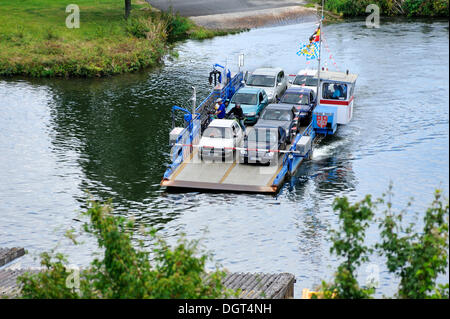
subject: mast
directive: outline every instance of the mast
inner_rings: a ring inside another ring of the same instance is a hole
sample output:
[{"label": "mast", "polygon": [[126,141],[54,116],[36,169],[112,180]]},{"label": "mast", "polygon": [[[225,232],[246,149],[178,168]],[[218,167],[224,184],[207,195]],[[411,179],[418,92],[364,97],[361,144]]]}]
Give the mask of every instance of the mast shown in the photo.
[{"label": "mast", "polygon": [[319,49],[318,68],[318,72],[317,76],[318,78],[316,94],[316,103],[319,102],[319,98],[320,80],[321,61],[322,35],[323,32],[322,27],[322,21],[324,17],[324,0],[322,0],[322,10],[320,19],[319,24],[320,35],[319,36]]}]

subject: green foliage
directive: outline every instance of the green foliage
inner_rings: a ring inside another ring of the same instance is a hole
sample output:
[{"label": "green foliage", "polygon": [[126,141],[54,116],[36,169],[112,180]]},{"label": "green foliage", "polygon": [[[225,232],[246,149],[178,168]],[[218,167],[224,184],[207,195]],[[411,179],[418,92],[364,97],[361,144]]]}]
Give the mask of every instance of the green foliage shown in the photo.
[{"label": "green foliage", "polygon": [[36,77],[100,77],[135,71],[140,69],[157,65],[167,52],[167,43],[187,38],[205,38],[229,33],[205,29],[196,25],[189,19],[170,12],[164,13],[154,11],[148,3],[141,1],[132,1],[133,9],[128,20],[123,19],[123,1],[111,0],[96,1],[92,0],[79,0],[75,3],[80,6],[80,29],[70,29],[66,27],[65,20],[68,15],[60,2],[52,0],[32,0],[18,2],[14,0],[1,0],[0,5],[0,71],[0,76],[22,75]]},{"label": "green foliage", "polygon": [[393,214],[391,210],[391,203],[388,201],[388,208],[384,214],[384,218],[379,225],[383,241],[377,245],[381,252],[387,259],[387,266],[390,271],[401,278],[398,296],[402,298],[448,298],[448,285],[437,287],[435,282],[438,274],[445,274],[448,263],[448,229],[449,205],[443,201],[441,191],[436,190],[434,199],[431,205],[427,210],[424,219],[424,226],[421,233],[414,232],[415,223],[407,226],[402,225],[403,213]]},{"label": "green foliage", "polygon": [[46,271],[42,272],[38,275],[32,273],[30,274],[25,274],[19,277],[18,281],[23,284],[21,291],[23,298],[48,299],[76,299],[80,297],[75,290],[66,286],[66,281],[69,277],[71,273],[70,273],[65,265],[67,262],[62,254],[57,254],[53,259],[49,253],[41,253],[41,266],[43,266]]},{"label": "green foliage", "polygon": [[168,12],[162,12],[161,17],[167,22],[167,26],[168,40],[171,42],[188,38],[189,36],[188,31],[190,31],[194,26],[193,22],[187,18],[179,15],[179,13],[174,14],[171,7]]},{"label": "green foliage", "polygon": [[[449,206],[448,199],[443,199],[441,190],[436,190],[434,200],[425,213],[422,231],[418,232],[416,221],[405,226],[401,223],[406,210],[397,213],[393,213],[391,200],[385,201],[385,195],[373,203],[369,195],[362,201],[353,205],[349,204],[347,198],[335,198],[333,209],[339,212],[339,229],[330,231],[332,243],[331,252],[345,260],[338,268],[332,283],[323,282],[320,288],[319,297],[326,298],[370,298],[374,292],[373,288],[360,288],[354,274],[358,267],[369,260],[369,254],[375,251],[381,256],[386,257],[386,265],[389,271],[401,279],[397,294],[401,298],[449,298],[449,283],[443,285],[436,283],[438,276],[446,274],[448,264],[449,248],[448,236],[449,228]],[[376,221],[380,230],[381,243],[377,243],[372,247],[364,246],[365,232],[372,221]],[[387,207],[382,217],[374,220],[374,211],[378,204],[386,204]],[[388,192],[389,198],[393,195],[391,185]]]},{"label": "green foliage", "polygon": [[370,196],[368,194],[361,202],[351,205],[346,197],[336,198],[333,204],[333,210],[339,212],[339,218],[340,222],[338,230],[331,230],[330,232],[333,245],[329,251],[344,259],[343,263],[338,267],[333,284],[322,283],[322,288],[325,298],[343,298],[347,299],[360,298],[368,298],[373,293],[373,289],[359,287],[355,274],[356,269],[364,262],[368,262],[368,256],[372,251],[372,249],[364,245],[365,237],[365,231],[373,217],[373,204]]},{"label": "green foliage", "polygon": [[131,35],[137,38],[146,38],[147,33],[151,30],[150,29],[146,24],[146,20],[142,19],[128,19],[125,27],[127,32]]},{"label": "green foliage", "polygon": [[449,16],[449,0],[405,0],[403,4],[403,8],[404,8],[408,16],[427,16],[432,17],[436,16],[447,17]]},{"label": "green foliage", "polygon": [[[379,6],[381,15],[389,16],[398,15],[418,16],[427,17],[433,17],[437,16],[444,17],[448,17],[449,4],[449,0],[325,0],[325,9],[335,13],[341,13],[345,16],[353,17],[356,16],[364,16],[368,15],[365,11],[368,4],[375,4]],[[322,0],[316,0],[317,3],[321,4]]]},{"label": "green foliage", "polygon": [[[172,249],[163,239],[156,237],[155,231],[145,233],[154,239],[155,243],[151,252],[145,249],[143,241],[138,239],[138,248],[134,247],[132,240],[134,236],[134,223],[122,217],[114,216],[110,205],[101,205],[95,202],[91,202],[86,214],[91,219],[89,223],[84,224],[84,230],[96,237],[99,247],[104,250],[103,258],[95,258],[89,268],[84,269],[79,275],[79,285],[67,285],[70,273],[64,264],[65,260],[62,255],[57,254],[54,262],[47,253],[42,254],[42,264],[46,270],[37,274],[25,274],[18,279],[22,285],[22,297],[27,298],[185,298],[222,298],[235,293],[223,286],[222,281],[225,274],[219,270],[209,273],[205,271],[205,266],[208,256],[204,255],[197,257],[198,251],[198,241],[190,242],[183,238],[179,241],[177,246]],[[73,239],[73,234],[69,232],[70,238]]]}]

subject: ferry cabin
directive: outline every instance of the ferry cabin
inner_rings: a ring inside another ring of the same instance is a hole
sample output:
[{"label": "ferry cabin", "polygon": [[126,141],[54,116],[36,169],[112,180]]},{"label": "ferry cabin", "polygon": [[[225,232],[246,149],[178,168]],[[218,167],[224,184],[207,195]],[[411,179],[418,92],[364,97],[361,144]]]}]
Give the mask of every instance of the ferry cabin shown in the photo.
[{"label": "ferry cabin", "polygon": [[358,75],[345,72],[320,71],[320,83],[318,104],[324,106],[331,106],[336,107],[337,114],[336,115],[336,120],[337,124],[348,124],[352,118],[353,113],[354,95],[354,89],[357,77]]}]

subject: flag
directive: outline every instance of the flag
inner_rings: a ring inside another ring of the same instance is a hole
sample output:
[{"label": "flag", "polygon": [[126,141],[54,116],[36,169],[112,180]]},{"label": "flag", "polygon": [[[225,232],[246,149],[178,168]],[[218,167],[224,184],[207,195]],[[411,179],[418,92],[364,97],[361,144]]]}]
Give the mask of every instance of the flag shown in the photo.
[{"label": "flag", "polygon": [[310,60],[318,58],[319,54],[319,43],[315,42],[312,42],[307,45],[303,44],[300,49],[297,53],[298,56],[304,55],[306,58],[306,60]]},{"label": "flag", "polygon": [[309,39],[310,43],[315,42],[319,42],[320,40],[320,25]]}]

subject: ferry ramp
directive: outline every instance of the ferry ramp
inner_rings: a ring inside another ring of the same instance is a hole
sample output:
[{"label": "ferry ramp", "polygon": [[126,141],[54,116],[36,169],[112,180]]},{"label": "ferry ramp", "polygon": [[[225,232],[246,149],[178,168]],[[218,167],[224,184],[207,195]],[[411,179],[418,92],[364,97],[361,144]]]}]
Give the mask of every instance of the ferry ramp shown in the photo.
[{"label": "ferry ramp", "polygon": [[200,160],[196,150],[174,171],[169,180],[162,180],[162,186],[173,187],[201,189],[247,192],[269,193],[273,193],[277,191],[279,185],[273,185],[274,180],[282,168],[283,158],[284,154],[280,154],[277,161],[274,165],[266,166],[240,163],[236,155],[233,160],[225,161]]}]

